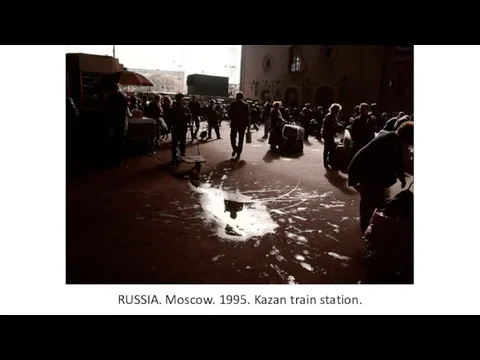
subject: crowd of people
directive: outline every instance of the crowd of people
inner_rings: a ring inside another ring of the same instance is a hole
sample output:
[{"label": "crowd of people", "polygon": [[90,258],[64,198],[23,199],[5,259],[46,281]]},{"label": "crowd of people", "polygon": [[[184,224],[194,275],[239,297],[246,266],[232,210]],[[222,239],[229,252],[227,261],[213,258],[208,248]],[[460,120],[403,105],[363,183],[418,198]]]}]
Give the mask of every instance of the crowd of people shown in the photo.
[{"label": "crowd of people", "polygon": [[[300,111],[290,106],[284,107],[281,102],[266,101],[261,107],[258,103],[247,104],[244,100],[241,92],[236,95],[236,100],[230,104],[220,104],[213,100],[200,103],[194,95],[187,104],[183,94],[176,94],[174,101],[167,96],[155,95],[150,102],[145,95],[141,98],[133,96],[128,98],[115,85],[108,96],[111,124],[113,131],[115,152],[118,156],[117,160],[121,161],[125,144],[127,119],[134,111],[141,111],[144,116],[157,120],[157,141],[171,134],[171,146],[172,162],[177,160],[177,146],[180,151],[180,156],[185,155],[187,135],[189,131],[192,141],[198,138],[201,125],[201,120],[205,119],[208,125],[208,131],[201,131],[207,139],[211,139],[213,130],[217,139],[222,139],[219,128],[223,119],[229,119],[231,128],[230,135],[233,160],[238,160],[241,156],[246,131],[252,127],[259,132],[261,122],[264,126],[264,138],[269,139],[270,151],[277,151],[282,141],[282,130],[287,123],[302,129],[302,141],[308,141],[309,136],[315,136],[322,140],[324,145],[323,164],[328,171],[334,170],[331,163],[339,144],[335,140],[336,134],[347,129],[351,137],[349,142],[344,141],[343,148],[349,151],[348,184],[357,189],[360,194],[360,220],[362,231],[366,230],[373,212],[387,200],[388,188],[398,181],[405,187],[404,154],[407,148],[413,146],[413,116],[401,112],[393,114],[379,113],[379,105],[363,103],[355,107],[352,117],[346,118],[340,104],[333,104],[326,109],[305,104]],[[78,115],[71,99],[67,99],[67,120]]]}]

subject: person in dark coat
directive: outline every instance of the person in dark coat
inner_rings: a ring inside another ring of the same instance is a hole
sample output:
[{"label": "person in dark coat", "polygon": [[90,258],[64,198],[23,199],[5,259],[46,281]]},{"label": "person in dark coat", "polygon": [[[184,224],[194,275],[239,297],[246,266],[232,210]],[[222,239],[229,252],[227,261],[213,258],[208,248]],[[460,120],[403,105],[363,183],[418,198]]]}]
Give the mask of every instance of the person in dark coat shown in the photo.
[{"label": "person in dark coat", "polygon": [[263,113],[264,131],[264,137],[262,137],[266,139],[268,138],[271,126],[270,116],[272,108],[272,103],[269,99],[268,102],[264,105],[263,109]]},{"label": "person in dark coat", "polygon": [[270,117],[271,123],[271,129],[269,138],[270,150],[273,151],[277,151],[277,147],[281,145],[283,127],[286,121],[285,121],[280,110],[280,102],[275,102],[271,111]]},{"label": "person in dark coat", "polygon": [[404,168],[404,153],[408,147],[413,145],[413,122],[405,122],[394,132],[382,132],[376,138],[371,141],[354,156],[348,168],[348,185],[356,188],[360,194],[360,223],[362,231],[365,232],[369,224],[371,218],[376,208],[382,207],[388,197],[389,189],[399,179],[403,189],[406,184]]},{"label": "person in dark coat", "polygon": [[188,105],[188,107],[191,113],[192,117],[192,121],[195,126],[195,131],[192,125],[191,129],[191,135],[192,141],[197,138],[198,132],[199,132],[200,124],[199,116],[201,115],[201,107],[195,95],[193,95],[191,99],[191,101]]},{"label": "person in dark coat", "polygon": [[118,85],[114,84],[111,91],[108,96],[108,100],[107,100],[109,108],[111,125],[113,130],[113,160],[117,165],[123,161],[125,146],[126,125],[127,123],[126,119],[128,106],[128,102],[126,97],[123,93],[119,91]]},{"label": "person in dark coat", "polygon": [[382,130],[385,131],[394,131],[395,125],[397,121],[399,118],[398,116],[394,116],[387,121],[386,122]]},{"label": "person in dark coat", "polygon": [[360,116],[356,117],[353,121],[350,132],[352,140],[352,157],[361,149],[371,141],[375,136],[375,126],[374,121],[369,114],[369,105],[363,102],[360,106]]},{"label": "person in dark coat", "polygon": [[180,143],[180,156],[185,156],[186,144],[186,136],[189,124],[191,123],[192,117],[189,109],[184,104],[184,95],[180,93],[175,95],[175,105],[171,107],[168,111],[167,117],[170,121],[172,136],[171,153],[172,151],[172,162],[175,162],[177,159],[177,147]]},{"label": "person in dark coat", "polygon": [[208,135],[207,140],[213,139],[212,138],[212,130],[216,130],[215,131],[217,138],[217,139],[221,139],[220,132],[219,128],[218,113],[215,107],[215,102],[214,100],[210,100],[210,104],[207,109],[208,129]]},{"label": "person in dark coat", "polygon": [[[243,99],[243,92],[236,93],[236,101],[231,104],[229,110],[229,117],[231,126],[231,130],[230,137],[232,149],[232,157],[236,157],[236,161],[240,158],[243,148],[243,144],[245,133],[250,124],[249,119],[249,107],[247,103]],[[237,141],[237,134],[238,136],[238,144]]]},{"label": "person in dark coat", "polygon": [[257,104],[253,105],[251,110],[250,113],[251,123],[257,132],[258,130],[259,132],[259,128],[258,126],[260,118],[260,112],[257,105],[255,105]]},{"label": "person in dark coat", "polygon": [[300,116],[300,121],[301,125],[304,129],[304,140],[307,141],[311,130],[310,127],[310,122],[314,117],[313,110],[312,112],[311,106],[308,102],[302,110]]},{"label": "person in dark coat", "polygon": [[395,122],[393,130],[396,131],[401,125],[402,124],[407,121],[411,121],[410,116],[406,115],[403,116],[397,119],[397,121]]},{"label": "person in dark coat", "polygon": [[161,119],[163,116],[163,110],[161,105],[160,104],[160,96],[158,95],[154,95],[154,100],[149,103],[145,112],[145,116],[149,118],[154,119],[156,122],[156,137],[155,142],[156,140],[157,144],[160,138],[160,135],[165,135],[165,131],[169,131],[168,130],[163,128],[163,125]]},{"label": "person in dark coat", "polygon": [[342,108],[339,104],[333,103],[330,107],[328,112],[323,122],[321,130],[321,137],[323,138],[324,142],[323,162],[326,169],[330,169],[329,158],[335,149],[336,148],[335,137],[336,132],[342,127],[338,122],[338,117],[340,112]]},{"label": "person in dark coat", "polygon": [[323,121],[325,116],[324,111],[322,106],[318,106],[315,114],[315,118],[316,124],[318,131],[316,135],[317,135],[317,138],[320,134],[320,131],[323,125]]},{"label": "person in dark coat", "polygon": [[168,96],[163,96],[162,102],[162,106],[165,118],[169,131],[171,131],[171,123],[169,118],[167,114],[169,114],[172,106],[172,101],[170,97]]},{"label": "person in dark coat", "polygon": [[137,100],[135,96],[133,94],[129,99],[129,110],[131,111],[136,110],[138,109]]}]

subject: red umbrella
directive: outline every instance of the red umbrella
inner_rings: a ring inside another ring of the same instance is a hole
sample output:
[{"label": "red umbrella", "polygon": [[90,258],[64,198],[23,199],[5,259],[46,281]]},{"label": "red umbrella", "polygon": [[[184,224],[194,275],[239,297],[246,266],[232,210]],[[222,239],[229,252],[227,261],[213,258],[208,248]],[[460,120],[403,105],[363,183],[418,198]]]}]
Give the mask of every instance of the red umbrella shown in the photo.
[{"label": "red umbrella", "polygon": [[120,73],[120,77],[118,83],[122,85],[133,86],[153,86],[153,84],[144,76],[138,73],[130,71],[123,71],[121,72]]}]

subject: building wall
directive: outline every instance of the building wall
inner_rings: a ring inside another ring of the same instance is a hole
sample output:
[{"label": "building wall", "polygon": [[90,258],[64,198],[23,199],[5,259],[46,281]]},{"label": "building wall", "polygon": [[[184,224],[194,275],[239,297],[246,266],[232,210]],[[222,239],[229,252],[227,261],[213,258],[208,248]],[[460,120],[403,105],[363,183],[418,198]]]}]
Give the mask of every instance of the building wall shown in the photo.
[{"label": "building wall", "polygon": [[[266,96],[276,100],[287,101],[286,94],[287,89],[295,89],[298,95],[298,104],[309,102],[315,104],[324,102],[314,96],[321,87],[325,93],[331,92],[333,101],[341,103],[347,113],[351,113],[354,106],[362,102],[380,102],[382,95],[382,85],[384,81],[385,64],[390,61],[388,47],[383,46],[343,45],[302,45],[303,66],[300,74],[292,74],[288,72],[289,58],[289,50],[292,45],[242,45],[241,89],[244,93],[245,97],[262,101]],[[326,57],[330,49],[332,56]],[[270,59],[270,67],[266,66],[269,61],[265,59]]]},{"label": "building wall", "polygon": [[119,63],[119,59],[108,56],[104,56],[88,54],[78,54],[79,58],[79,62],[80,72],[111,73],[119,71],[123,71],[123,65]]},{"label": "building wall", "polygon": [[151,81],[154,86],[150,90],[157,92],[170,92],[175,93],[182,92],[182,93],[186,91],[186,80],[185,71],[156,70],[132,68],[128,70],[130,70],[141,74]]}]

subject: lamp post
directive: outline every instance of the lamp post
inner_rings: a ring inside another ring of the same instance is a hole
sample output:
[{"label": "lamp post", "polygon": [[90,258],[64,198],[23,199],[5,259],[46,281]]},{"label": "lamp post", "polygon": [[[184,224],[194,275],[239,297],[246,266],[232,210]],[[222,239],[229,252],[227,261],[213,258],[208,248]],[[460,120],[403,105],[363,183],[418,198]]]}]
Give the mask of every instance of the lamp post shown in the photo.
[{"label": "lamp post", "polygon": [[115,58],[115,45],[113,45],[113,58]]}]

